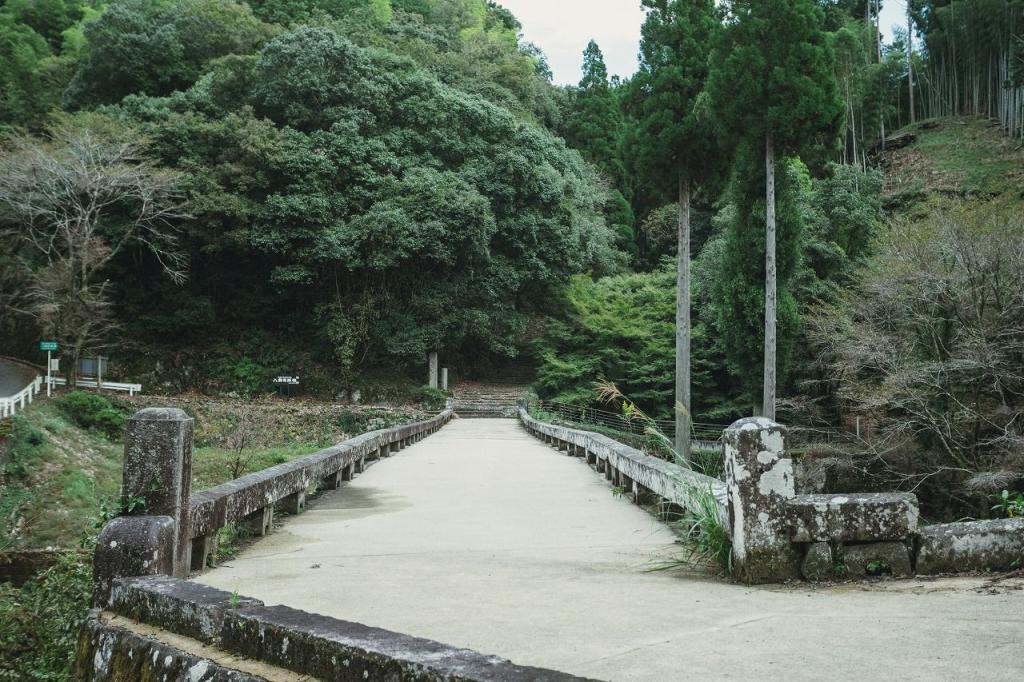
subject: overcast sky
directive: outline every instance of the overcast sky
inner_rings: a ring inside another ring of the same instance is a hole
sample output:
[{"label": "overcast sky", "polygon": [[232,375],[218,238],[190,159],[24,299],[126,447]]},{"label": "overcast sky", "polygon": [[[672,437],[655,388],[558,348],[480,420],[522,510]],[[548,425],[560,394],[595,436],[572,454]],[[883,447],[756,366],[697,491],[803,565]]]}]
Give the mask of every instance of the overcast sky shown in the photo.
[{"label": "overcast sky", "polygon": [[524,38],[538,45],[546,54],[557,84],[577,83],[581,78],[582,53],[590,39],[596,40],[604,54],[610,75],[630,76],[636,71],[640,29],[644,16],[639,0],[499,0],[500,4],[511,10],[523,25]]},{"label": "overcast sky", "polygon": [[[537,44],[547,56],[557,84],[576,84],[581,77],[582,53],[589,40],[595,39],[602,50],[610,74],[629,78],[636,70],[640,31],[644,16],[639,0],[499,0],[501,4],[511,10],[523,25],[524,38]],[[893,24],[904,24],[905,0],[885,0],[881,18],[882,32],[891,40]]]}]

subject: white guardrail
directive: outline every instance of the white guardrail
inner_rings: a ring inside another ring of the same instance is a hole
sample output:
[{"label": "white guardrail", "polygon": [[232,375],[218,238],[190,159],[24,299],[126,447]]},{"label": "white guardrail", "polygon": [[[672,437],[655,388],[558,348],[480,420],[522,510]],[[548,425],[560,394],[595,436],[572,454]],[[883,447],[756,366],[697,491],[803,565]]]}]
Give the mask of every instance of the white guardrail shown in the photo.
[{"label": "white guardrail", "polygon": [[[33,401],[34,396],[39,393],[42,388],[46,383],[46,378],[38,374],[26,387],[16,394],[6,397],[0,397],[0,418],[12,417],[18,410],[22,410]],[[78,378],[77,387],[86,388],[94,388],[106,390],[126,392],[131,396],[142,391],[142,384],[105,381],[99,382],[95,379],[88,379]],[[51,377],[53,385],[67,385],[67,378]]]},{"label": "white guardrail", "polygon": [[32,403],[34,395],[39,392],[43,384],[43,377],[37,376],[34,380],[18,393],[12,396],[0,398],[0,418],[10,417],[14,415],[17,409],[24,409],[26,405]]},{"label": "white guardrail", "polygon": [[[87,379],[79,378],[76,383],[76,387],[83,388],[101,388],[104,390],[118,391],[127,392],[131,396],[142,391],[142,385],[129,383],[112,382],[104,380],[101,384],[95,379]],[[55,385],[67,385],[67,380],[63,378],[54,377],[52,380]]]}]

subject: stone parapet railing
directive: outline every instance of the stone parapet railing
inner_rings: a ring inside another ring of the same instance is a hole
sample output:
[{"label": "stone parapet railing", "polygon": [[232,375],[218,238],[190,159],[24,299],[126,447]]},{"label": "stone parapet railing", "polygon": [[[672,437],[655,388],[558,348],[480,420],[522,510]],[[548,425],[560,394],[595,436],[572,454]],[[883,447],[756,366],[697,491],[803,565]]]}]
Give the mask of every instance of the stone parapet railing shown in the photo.
[{"label": "stone parapet railing", "polygon": [[769,583],[800,579],[824,581],[884,574],[895,576],[954,574],[964,572],[1008,571],[1024,567],[1024,519],[1003,519],[919,526],[918,500],[910,493],[853,493],[796,495],[793,462],[786,450],[787,427],[760,417],[741,419],[723,431],[722,443],[725,478],[723,482],[648,455],[605,436],[536,420],[520,407],[520,419],[527,431],[554,447],[583,458],[623,491],[636,493],[638,502],[647,493],[687,510],[694,508],[694,493],[712,490],[731,540],[733,565],[737,578],[749,583]]},{"label": "stone parapet railing", "polygon": [[450,406],[432,418],[415,423],[369,432],[334,446],[191,495],[193,420],[179,409],[149,408],[138,411],[129,421],[126,428],[122,496],[130,502],[130,511],[106,524],[98,536],[94,559],[93,603],[105,605],[114,579],[119,577],[164,574],[186,579],[190,571],[205,568],[216,549],[219,530],[231,524],[248,523],[257,535],[269,532],[275,508],[297,515],[304,510],[307,490],[312,486],[335,488],[364,470],[367,461],[385,457],[437,431],[453,417]]},{"label": "stone parapet railing", "polygon": [[189,513],[189,536],[192,541],[190,568],[197,571],[206,565],[209,557],[215,552],[218,531],[229,524],[247,522],[259,536],[269,531],[273,509],[279,507],[291,513],[299,513],[304,509],[306,491],[313,483],[324,489],[336,489],[341,482],[351,480],[365,469],[367,460],[381,459],[436,431],[451,418],[452,410],[447,409],[430,419],[410,424],[368,432],[312,454],[253,473],[191,495]]},{"label": "stone parapet railing", "polygon": [[122,680],[213,680],[252,681],[272,679],[365,680],[415,680],[425,682],[460,680],[468,682],[586,682],[581,678],[551,670],[517,665],[505,659],[424,639],[281,606],[265,606],[261,601],[167,576],[115,578],[107,607],[92,609],[80,635],[77,649],[75,679],[99,682]]},{"label": "stone parapet railing", "polygon": [[190,569],[204,568],[220,528],[233,523],[254,523],[258,532],[267,532],[275,506],[296,514],[304,509],[306,491],[314,485],[333,489],[363,471],[369,461],[387,456],[437,431],[452,418],[451,405],[439,414],[421,422],[370,432],[304,457],[190,495],[193,422],[182,410],[161,408],[142,409],[128,421],[122,494],[132,502],[131,511],[109,522],[100,532],[94,556],[93,607],[80,632],[75,664],[75,679],[101,682],[136,679],[257,681],[271,679],[375,680],[569,682],[583,679],[555,671],[517,665],[507,660],[398,633],[279,606],[266,606],[260,601],[187,581]]},{"label": "stone parapet railing", "polygon": [[569,455],[582,457],[615,486],[635,495],[635,499],[639,502],[653,495],[665,502],[686,509],[692,509],[697,503],[694,497],[711,494],[716,501],[723,523],[728,521],[726,484],[720,480],[650,455],[601,434],[543,422],[533,418],[522,405],[519,409],[519,418],[528,432],[560,450],[567,451]]}]

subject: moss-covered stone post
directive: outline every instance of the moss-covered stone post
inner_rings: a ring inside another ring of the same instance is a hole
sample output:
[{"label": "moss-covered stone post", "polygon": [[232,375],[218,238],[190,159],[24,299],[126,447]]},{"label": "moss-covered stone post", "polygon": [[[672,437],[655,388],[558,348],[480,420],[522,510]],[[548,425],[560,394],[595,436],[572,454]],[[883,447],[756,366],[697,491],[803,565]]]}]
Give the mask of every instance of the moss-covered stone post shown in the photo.
[{"label": "moss-covered stone post", "polygon": [[726,429],[723,435],[725,476],[728,493],[728,507],[732,536],[734,566],[738,577],[748,583],[767,583],[787,581],[798,577],[798,556],[789,539],[786,517],[786,501],[795,496],[792,460],[785,455],[785,427],[767,418],[754,417],[739,420]]},{"label": "moss-covered stone post", "polygon": [[126,428],[122,494],[127,506],[125,516],[167,516],[174,520],[173,576],[187,579],[190,566],[190,554],[189,511],[194,425],[193,419],[178,408],[148,408],[136,412],[129,420]]}]

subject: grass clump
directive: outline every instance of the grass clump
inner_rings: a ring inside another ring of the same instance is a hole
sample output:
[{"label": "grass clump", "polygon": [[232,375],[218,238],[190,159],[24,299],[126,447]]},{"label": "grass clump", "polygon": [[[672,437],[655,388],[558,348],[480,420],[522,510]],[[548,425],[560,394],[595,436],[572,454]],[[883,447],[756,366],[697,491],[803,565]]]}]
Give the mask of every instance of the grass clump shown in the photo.
[{"label": "grass clump", "polygon": [[687,540],[691,553],[688,558],[691,563],[694,559],[719,566],[726,574],[733,573],[732,546],[727,527],[723,521],[718,502],[710,485],[706,487],[696,486],[690,489],[690,504],[681,518],[675,524]]}]

